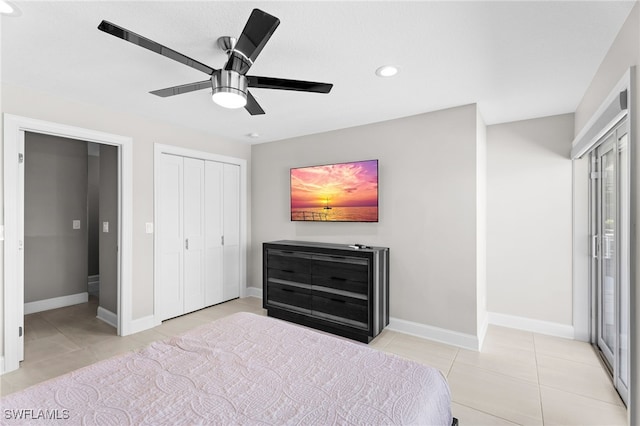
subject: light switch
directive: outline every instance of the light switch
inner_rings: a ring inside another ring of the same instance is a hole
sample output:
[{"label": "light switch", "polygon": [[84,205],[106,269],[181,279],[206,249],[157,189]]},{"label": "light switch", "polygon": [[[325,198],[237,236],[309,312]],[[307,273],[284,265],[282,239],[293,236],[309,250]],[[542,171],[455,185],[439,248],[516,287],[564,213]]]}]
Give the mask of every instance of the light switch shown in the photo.
[{"label": "light switch", "polygon": [[102,232],[104,233],[108,233],[109,231],[109,223],[108,221],[104,221],[102,225]]},{"label": "light switch", "polygon": [[148,223],[150,222],[146,223],[145,224],[145,232],[148,234],[152,234],[153,232],[153,223]]},{"label": "light switch", "polygon": [[79,220],[73,220],[72,225],[73,229],[75,230],[80,229],[81,225],[81,221]]}]

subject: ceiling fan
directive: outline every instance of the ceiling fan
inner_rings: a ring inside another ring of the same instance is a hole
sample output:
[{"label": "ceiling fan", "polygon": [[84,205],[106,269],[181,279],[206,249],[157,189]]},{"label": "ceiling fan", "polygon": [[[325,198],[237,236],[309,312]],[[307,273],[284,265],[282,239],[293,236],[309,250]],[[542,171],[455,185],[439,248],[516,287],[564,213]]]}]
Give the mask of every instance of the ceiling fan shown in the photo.
[{"label": "ceiling fan", "polygon": [[217,41],[220,48],[226,51],[228,58],[226,63],[222,69],[215,69],[160,44],[105,20],[99,24],[98,29],[102,31],[196,69],[210,76],[207,80],[156,90],[149,93],[162,97],[167,97],[209,88],[213,90],[212,99],[218,104],[227,108],[244,108],[252,115],[259,115],[265,113],[247,88],[258,88],[288,90],[321,93],[329,93],[333,84],[276,78],[245,75],[248,71],[280,23],[279,19],[258,9],[254,9],[251,14],[239,38],[221,37]]}]

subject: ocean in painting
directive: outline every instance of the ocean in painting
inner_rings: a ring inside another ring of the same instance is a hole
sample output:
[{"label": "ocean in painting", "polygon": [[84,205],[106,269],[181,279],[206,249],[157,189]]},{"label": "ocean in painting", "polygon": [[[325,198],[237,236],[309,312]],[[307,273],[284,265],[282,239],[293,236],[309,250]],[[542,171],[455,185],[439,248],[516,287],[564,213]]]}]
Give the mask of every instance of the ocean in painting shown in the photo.
[{"label": "ocean in painting", "polygon": [[378,206],[368,207],[333,207],[329,210],[322,207],[312,208],[314,207],[291,208],[291,221],[333,221],[356,222],[378,222]]}]

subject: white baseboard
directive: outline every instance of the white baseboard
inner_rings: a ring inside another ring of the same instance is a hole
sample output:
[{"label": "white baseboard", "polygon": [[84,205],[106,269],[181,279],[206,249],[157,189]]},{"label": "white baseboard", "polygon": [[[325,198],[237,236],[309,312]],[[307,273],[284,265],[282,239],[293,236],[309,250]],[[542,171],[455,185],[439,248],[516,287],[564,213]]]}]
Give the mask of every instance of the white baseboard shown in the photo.
[{"label": "white baseboard", "polygon": [[97,310],[97,318],[102,321],[110,325],[115,328],[117,328],[118,324],[118,319],[117,314],[114,313],[100,306],[99,306]]},{"label": "white baseboard", "polygon": [[548,335],[570,339],[574,339],[574,326],[523,317],[491,312],[488,312],[488,316],[489,324],[528,331]]},{"label": "white baseboard", "polygon": [[133,334],[153,328],[161,324],[161,322],[155,320],[155,315],[151,315],[137,319],[132,320],[130,323],[130,333],[127,334]]},{"label": "white baseboard", "polygon": [[37,301],[25,303],[24,306],[24,313],[25,315],[34,313],[73,305],[88,302],[88,293],[86,292],[81,293]]},{"label": "white baseboard", "polygon": [[435,341],[471,350],[479,351],[480,347],[480,339],[476,336],[418,323],[391,317],[389,325],[387,329],[400,332]]},{"label": "white baseboard", "polygon": [[245,293],[245,297],[256,297],[262,299],[263,297],[263,289],[261,288],[251,287],[247,287]]}]

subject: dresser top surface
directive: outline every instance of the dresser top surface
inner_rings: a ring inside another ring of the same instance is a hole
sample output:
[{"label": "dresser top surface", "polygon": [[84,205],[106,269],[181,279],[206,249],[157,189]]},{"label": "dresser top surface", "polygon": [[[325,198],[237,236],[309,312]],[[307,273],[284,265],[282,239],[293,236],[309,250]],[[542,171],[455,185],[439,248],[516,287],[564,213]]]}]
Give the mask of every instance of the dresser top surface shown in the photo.
[{"label": "dresser top surface", "polygon": [[368,246],[365,248],[358,248],[358,249],[350,247],[349,244],[337,244],[333,243],[313,242],[306,241],[286,240],[275,241],[265,242],[265,244],[273,244],[287,246],[293,246],[315,248],[335,249],[352,251],[357,252],[374,252],[385,251],[389,249],[385,247],[374,247]]}]

